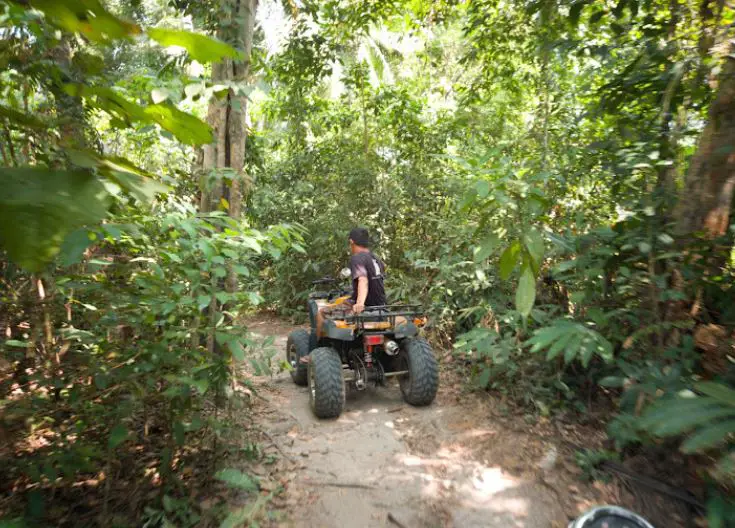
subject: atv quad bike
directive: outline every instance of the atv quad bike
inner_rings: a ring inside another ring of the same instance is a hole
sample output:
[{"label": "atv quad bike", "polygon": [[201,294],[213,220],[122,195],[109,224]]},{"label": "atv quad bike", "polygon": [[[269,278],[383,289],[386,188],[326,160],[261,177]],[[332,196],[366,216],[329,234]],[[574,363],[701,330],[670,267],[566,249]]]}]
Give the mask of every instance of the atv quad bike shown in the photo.
[{"label": "atv quad bike", "polygon": [[[348,308],[340,311],[338,307],[350,298],[350,291],[340,288],[310,294],[308,304],[312,332],[302,329],[291,332],[287,344],[287,358],[292,368],[291,377],[296,384],[309,386],[311,408],[318,418],[334,418],[340,415],[344,406],[347,388],[358,391],[365,390],[370,382],[380,386],[390,377],[397,377],[404,400],[411,405],[420,406],[428,405],[434,400],[438,387],[438,366],[429,343],[418,336],[419,329],[428,321],[418,305],[389,305],[367,307],[361,314],[353,314]],[[333,308],[323,321],[322,337],[317,340],[316,332],[318,311],[327,305]],[[324,278],[313,284],[337,284],[336,279]],[[307,364],[301,361],[304,356],[310,356]],[[349,276],[349,270],[343,270],[342,276]]]}]

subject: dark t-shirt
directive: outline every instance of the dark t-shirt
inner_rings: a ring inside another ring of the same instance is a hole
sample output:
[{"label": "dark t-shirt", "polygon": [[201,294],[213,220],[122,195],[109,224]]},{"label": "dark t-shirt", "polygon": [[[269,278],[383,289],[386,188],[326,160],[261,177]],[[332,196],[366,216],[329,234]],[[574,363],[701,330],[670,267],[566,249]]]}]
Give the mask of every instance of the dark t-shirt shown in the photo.
[{"label": "dark t-shirt", "polygon": [[363,277],[368,277],[368,293],[365,302],[365,306],[378,306],[387,304],[384,286],[384,280],[385,268],[383,262],[370,251],[357,253],[351,256],[350,261],[350,267],[353,283],[353,288],[352,301],[356,303],[358,291],[358,278]]}]

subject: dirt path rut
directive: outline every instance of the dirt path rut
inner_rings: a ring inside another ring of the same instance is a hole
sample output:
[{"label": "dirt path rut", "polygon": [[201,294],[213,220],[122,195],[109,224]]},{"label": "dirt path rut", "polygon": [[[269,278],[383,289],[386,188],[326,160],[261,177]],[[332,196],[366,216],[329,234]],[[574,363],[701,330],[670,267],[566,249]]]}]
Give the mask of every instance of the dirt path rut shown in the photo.
[{"label": "dirt path rut", "polygon": [[[281,451],[288,465],[285,470],[287,515],[278,523],[282,526],[303,527],[512,527],[539,528],[565,526],[566,518],[553,491],[527,470],[529,458],[543,459],[544,449],[524,436],[511,435],[489,422],[482,409],[471,409],[440,391],[435,403],[425,409],[406,406],[396,383],[348,395],[345,411],[338,420],[318,420],[312,415],[308,402],[308,389],[293,384],[288,373],[282,373],[258,384],[261,397],[256,405],[256,419]],[[245,323],[258,336],[274,336],[279,359],[285,357],[286,336],[294,328],[277,319],[259,318]]]}]

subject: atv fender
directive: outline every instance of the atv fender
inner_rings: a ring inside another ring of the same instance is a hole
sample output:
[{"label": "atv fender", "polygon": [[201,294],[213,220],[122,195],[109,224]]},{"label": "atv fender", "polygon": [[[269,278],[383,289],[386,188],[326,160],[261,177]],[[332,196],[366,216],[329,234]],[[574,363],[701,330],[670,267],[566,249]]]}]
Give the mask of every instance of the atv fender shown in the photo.
[{"label": "atv fender", "polygon": [[323,331],[325,335],[329,338],[336,340],[345,341],[350,341],[354,340],[354,330],[351,328],[338,328],[334,320],[325,320],[323,326]]},{"label": "atv fender", "polygon": [[418,336],[418,327],[412,322],[406,322],[396,326],[394,331],[395,339],[401,339]]}]

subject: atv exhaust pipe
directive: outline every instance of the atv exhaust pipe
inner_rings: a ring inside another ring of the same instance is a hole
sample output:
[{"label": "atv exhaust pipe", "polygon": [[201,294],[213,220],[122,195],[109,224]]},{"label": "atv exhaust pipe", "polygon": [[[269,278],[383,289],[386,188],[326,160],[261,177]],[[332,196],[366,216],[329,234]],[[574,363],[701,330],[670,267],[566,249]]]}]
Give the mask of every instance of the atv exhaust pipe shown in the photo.
[{"label": "atv exhaust pipe", "polygon": [[386,354],[390,356],[394,356],[398,354],[400,346],[395,341],[389,340],[385,342],[384,347]]}]

